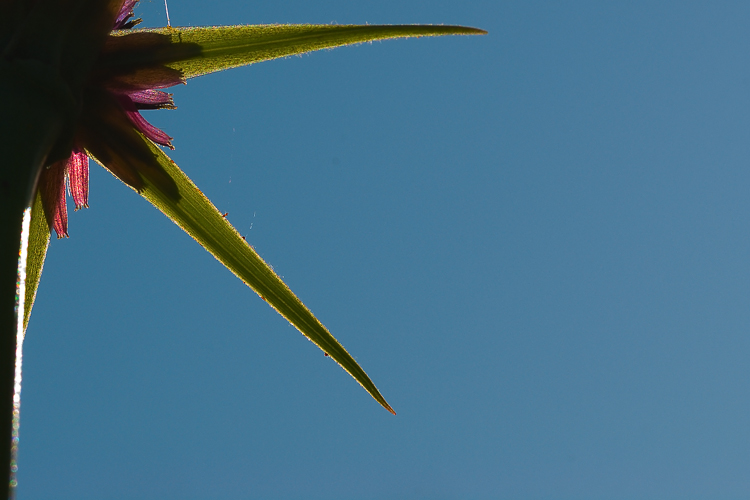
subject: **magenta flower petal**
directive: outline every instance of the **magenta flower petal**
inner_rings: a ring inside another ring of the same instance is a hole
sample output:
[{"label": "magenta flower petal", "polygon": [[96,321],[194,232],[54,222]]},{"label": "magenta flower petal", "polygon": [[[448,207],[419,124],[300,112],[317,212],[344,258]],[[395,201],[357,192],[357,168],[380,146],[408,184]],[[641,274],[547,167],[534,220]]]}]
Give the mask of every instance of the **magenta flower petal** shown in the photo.
[{"label": "magenta flower petal", "polygon": [[81,149],[75,148],[67,162],[67,175],[69,191],[74,201],[77,210],[81,208],[88,208],[88,188],[89,166],[89,160],[87,154]]},{"label": "magenta flower petal", "polygon": [[57,233],[58,238],[67,237],[67,223],[66,194],[65,185],[66,165],[68,160],[63,160],[54,163],[42,171],[39,180],[39,190],[42,200],[44,210],[48,225]]},{"label": "magenta flower petal", "polygon": [[171,94],[157,90],[150,89],[141,91],[129,93],[127,94],[133,102],[137,109],[162,109],[166,108],[171,109],[175,109],[174,102]]},{"label": "magenta flower petal", "polygon": [[129,94],[140,91],[164,88],[186,83],[182,72],[168,67],[155,65],[156,66],[137,68],[122,74],[109,74],[105,71],[95,76],[93,81],[97,83],[101,82],[101,87],[105,88],[116,94]]},{"label": "magenta flower petal", "polygon": [[174,149],[171,143],[171,137],[158,128],[152,125],[140,115],[139,111],[132,111],[126,110],[127,115],[137,130],[138,130],[149,139],[158,144]]},{"label": "magenta flower petal", "polygon": [[66,207],[64,203],[59,206],[59,210],[55,214],[52,226],[56,233],[58,238],[65,238],[69,237],[67,230],[68,224],[67,215],[67,211]]},{"label": "magenta flower petal", "polygon": [[174,149],[171,143],[172,138],[161,130],[151,124],[144,118],[140,114],[137,109],[136,105],[129,95],[122,94],[117,96],[120,103],[127,116],[134,126],[139,131],[150,140],[158,144]]},{"label": "magenta flower petal", "polygon": [[121,9],[114,23],[113,30],[126,29],[131,28],[140,22],[140,19],[128,22],[134,16],[134,12],[133,10],[138,1],[139,0],[125,0]]}]

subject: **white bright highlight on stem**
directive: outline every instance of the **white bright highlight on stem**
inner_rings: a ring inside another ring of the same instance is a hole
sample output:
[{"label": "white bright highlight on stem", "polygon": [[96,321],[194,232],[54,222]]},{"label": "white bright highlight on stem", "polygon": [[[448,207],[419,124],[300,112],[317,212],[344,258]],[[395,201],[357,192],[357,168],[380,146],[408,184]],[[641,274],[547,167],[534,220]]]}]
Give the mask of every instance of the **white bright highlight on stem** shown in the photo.
[{"label": "white bright highlight on stem", "polygon": [[23,213],[21,244],[18,262],[18,273],[16,291],[16,317],[17,321],[16,334],[15,374],[14,379],[13,413],[11,455],[11,474],[10,478],[11,498],[15,497],[15,488],[17,484],[16,474],[18,469],[16,460],[18,451],[20,416],[20,402],[22,371],[22,347],[24,336],[23,324],[25,305],[26,271],[28,251],[28,245],[30,233],[31,208],[27,208]]}]

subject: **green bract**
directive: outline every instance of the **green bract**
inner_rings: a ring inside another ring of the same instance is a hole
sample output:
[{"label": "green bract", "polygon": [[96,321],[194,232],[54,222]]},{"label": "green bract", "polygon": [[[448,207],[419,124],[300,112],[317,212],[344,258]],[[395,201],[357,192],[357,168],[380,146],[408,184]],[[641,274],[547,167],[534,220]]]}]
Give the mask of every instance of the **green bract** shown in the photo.
[{"label": "green bract", "polygon": [[120,61],[121,64],[151,64],[160,63],[182,71],[185,79],[259,62],[319,50],[386,39],[448,35],[465,35],[486,34],[483,30],[458,26],[396,25],[257,25],[250,26],[195,27],[187,28],[166,28],[147,30],[141,32],[170,36],[172,44],[160,50],[145,53],[128,61]]}]

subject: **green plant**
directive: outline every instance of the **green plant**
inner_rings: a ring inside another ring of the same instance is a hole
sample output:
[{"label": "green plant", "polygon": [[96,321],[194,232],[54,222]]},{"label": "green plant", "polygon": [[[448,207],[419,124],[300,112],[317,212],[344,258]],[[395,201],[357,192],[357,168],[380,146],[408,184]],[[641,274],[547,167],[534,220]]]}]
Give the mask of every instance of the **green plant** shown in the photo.
[{"label": "green plant", "polygon": [[[21,347],[48,246],[51,228],[60,238],[67,235],[66,184],[78,209],[88,204],[88,160],[92,158],[168,216],[358,381],[385,409],[395,413],[360,366],[312,314],[160,147],[171,147],[170,137],[144,120],[138,110],[173,107],[172,96],[160,90],[196,76],[256,62],[337,46],[391,38],[485,33],[478,29],[455,26],[368,26],[286,25],[132,30],[139,20],[132,18],[136,0],[3,0],[0,4],[0,88],[7,97],[0,135],[5,151],[0,178],[0,330],[0,429],[6,429],[0,447],[13,450],[10,457],[0,459],[0,470],[14,471],[20,399]],[[16,480],[11,474],[9,483],[12,496]]]}]

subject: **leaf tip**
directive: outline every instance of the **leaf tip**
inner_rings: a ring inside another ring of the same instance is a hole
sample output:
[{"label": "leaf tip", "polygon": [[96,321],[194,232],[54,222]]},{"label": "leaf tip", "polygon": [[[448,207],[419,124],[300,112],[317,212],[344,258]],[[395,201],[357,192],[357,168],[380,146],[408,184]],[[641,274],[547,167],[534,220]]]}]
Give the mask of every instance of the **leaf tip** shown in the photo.
[{"label": "leaf tip", "polygon": [[[371,391],[371,395],[375,398],[378,403],[382,405],[385,409],[395,416],[396,414],[395,410],[389,405],[380,393],[376,391],[374,395]],[[369,389],[368,392],[370,392]]]}]

